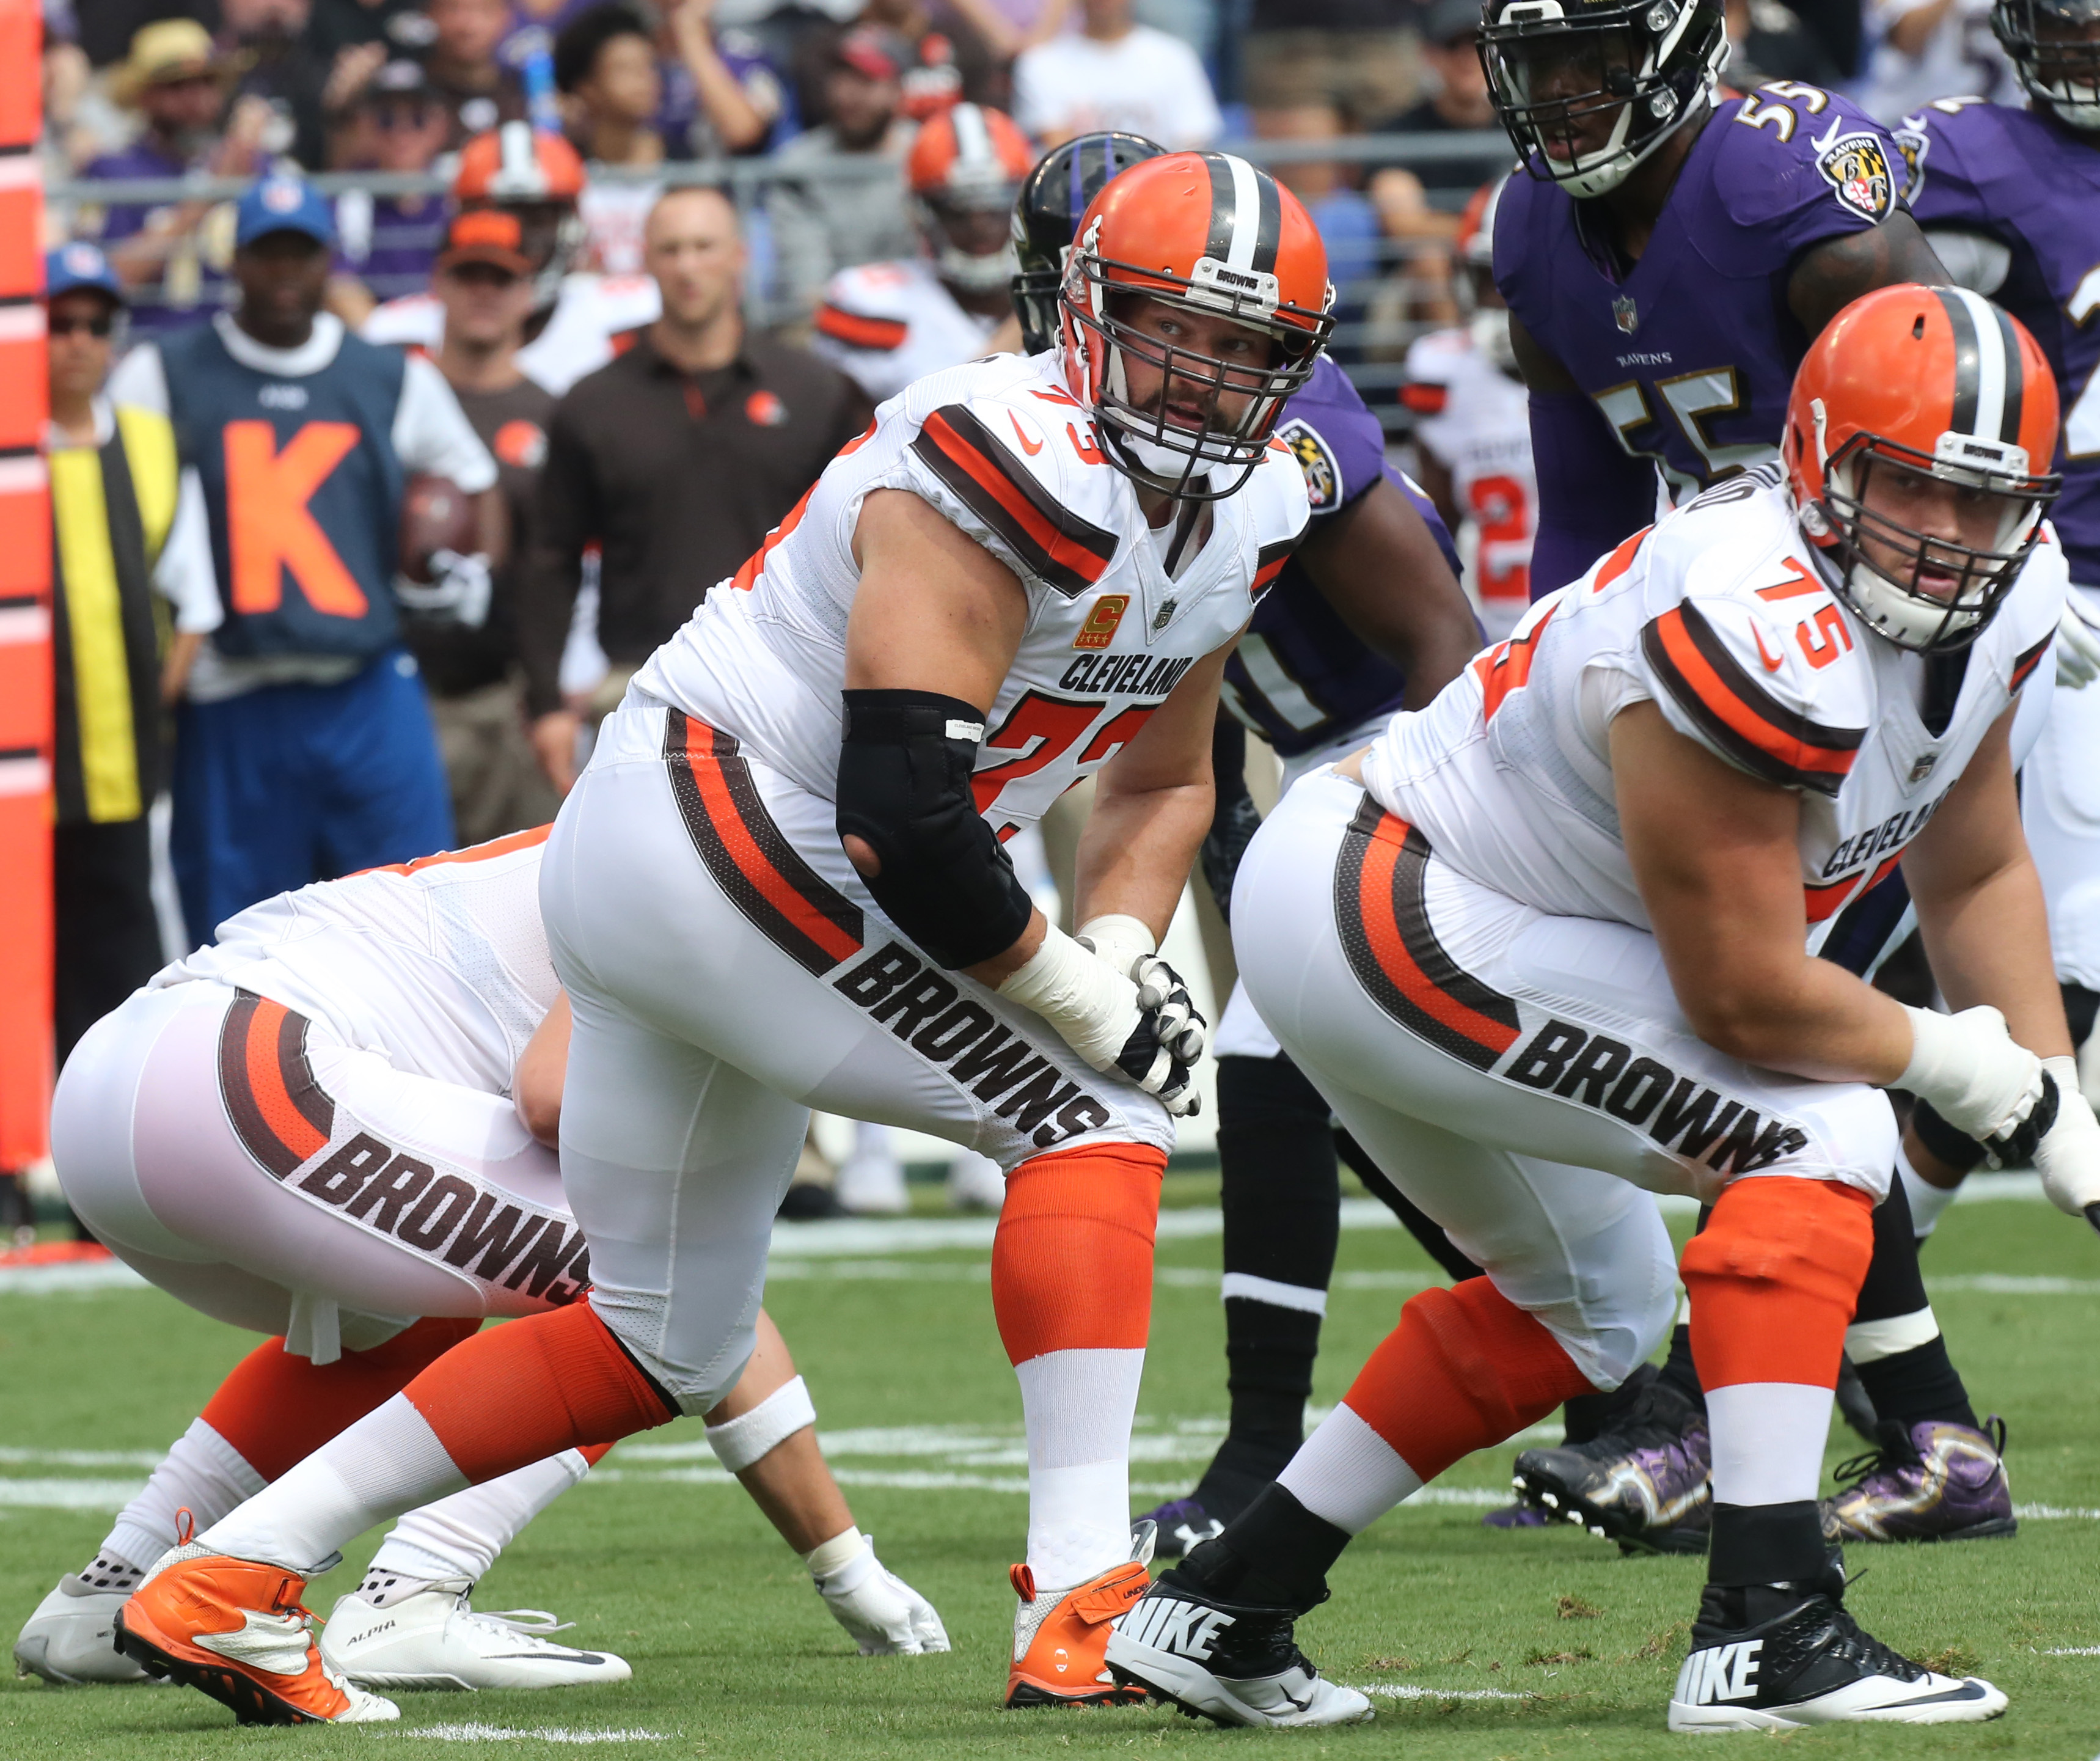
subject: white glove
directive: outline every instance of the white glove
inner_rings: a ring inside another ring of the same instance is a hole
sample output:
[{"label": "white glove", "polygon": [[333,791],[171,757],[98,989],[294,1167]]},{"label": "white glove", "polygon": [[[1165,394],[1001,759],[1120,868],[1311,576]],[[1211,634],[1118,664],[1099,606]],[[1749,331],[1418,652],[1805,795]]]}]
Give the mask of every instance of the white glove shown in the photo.
[{"label": "white glove", "polygon": [[2043,1094],[2042,1062],[2031,1052],[2011,1040],[2001,1013],[1986,1004],[1949,1015],[1904,1006],[1914,1033],[1911,1061],[1895,1084],[1930,1103],[1949,1124],[1985,1145],[1996,1165],[2018,1159],[2033,1145],[2020,1143],[2021,1130]]},{"label": "white glove", "polygon": [[860,1550],[841,1567],[812,1578],[826,1605],[864,1656],[943,1653],[950,1649],[950,1641],[937,1611],[921,1595],[880,1563],[869,1538],[860,1536]]},{"label": "white glove", "polygon": [[1035,955],[999,986],[999,993],[1041,1015],[1082,1059],[1097,1071],[1123,1076],[1158,1099],[1175,1115],[1194,1114],[1201,1104],[1191,1079],[1203,1046],[1202,1024],[1173,969],[1149,954],[1136,956],[1145,976],[1136,982],[1078,941],[1052,926]]},{"label": "white glove", "polygon": [[1207,1040],[1207,1023],[1196,1008],[1185,982],[1174,968],[1157,955],[1155,942],[1148,925],[1126,915],[1104,915],[1083,924],[1075,940],[1138,985],[1140,1008],[1155,1013],[1155,1035],[1162,1044],[1171,1048],[1176,1061],[1193,1067],[1200,1059]]},{"label": "white glove", "polygon": [[1078,930],[1074,939],[1116,971],[1136,982],[1138,961],[1157,952],[1157,941],[1148,925],[1127,914],[1105,914],[1088,920]]},{"label": "white glove", "polygon": [[2100,677],[2100,619],[2088,609],[2077,588],[2068,590],[2058,629],[2055,647],[2056,677],[2058,685],[2070,689],[2082,689]]},{"label": "white glove", "polygon": [[492,578],[488,558],[483,553],[463,554],[442,548],[430,555],[435,577],[427,585],[414,583],[404,576],[396,577],[396,596],[404,607],[422,617],[479,629],[487,620],[492,593]]},{"label": "white glove", "polygon": [[2100,1122],[2079,1089],[2076,1060],[2066,1055],[2044,1060],[2044,1066],[2057,1085],[2058,1103],[2054,1122],[2039,1140],[2032,1155],[2048,1198],[2070,1215],[2085,1216],[2100,1229]]}]

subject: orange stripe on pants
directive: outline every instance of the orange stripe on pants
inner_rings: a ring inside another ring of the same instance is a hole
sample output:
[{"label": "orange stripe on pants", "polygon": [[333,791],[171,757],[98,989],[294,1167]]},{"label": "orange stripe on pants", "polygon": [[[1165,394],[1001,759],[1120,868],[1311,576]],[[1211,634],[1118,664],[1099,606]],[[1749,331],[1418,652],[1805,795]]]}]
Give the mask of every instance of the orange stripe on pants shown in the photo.
[{"label": "orange stripe on pants", "polygon": [[1499,1293],[1485,1276],[1449,1288],[1424,1291],[1404,1304],[1399,1325],[1376,1349],[1343,1398],[1346,1404],[1382,1437],[1425,1484],[1470,1453],[1502,1442],[1576,1395],[1595,1390],[1544,1325]]},{"label": "orange stripe on pants", "polygon": [[1166,1153],[1134,1144],[1078,1150],[1030,1159],[1010,1174],[993,1248],[991,1277],[995,1317],[1010,1362],[1016,1366],[1050,1352],[1079,1348],[1143,1349],[1148,1336],[1157,1212]]},{"label": "orange stripe on pants", "polygon": [[1691,1341],[1702,1386],[1708,1390],[1740,1384],[1793,1383],[1835,1389],[1844,1338],[1873,1251],[1872,1200],[1864,1192],[1832,1182],[1778,1176],[1738,1180],[1723,1190],[1705,1229],[1686,1246],[1679,1269],[1691,1300]]}]

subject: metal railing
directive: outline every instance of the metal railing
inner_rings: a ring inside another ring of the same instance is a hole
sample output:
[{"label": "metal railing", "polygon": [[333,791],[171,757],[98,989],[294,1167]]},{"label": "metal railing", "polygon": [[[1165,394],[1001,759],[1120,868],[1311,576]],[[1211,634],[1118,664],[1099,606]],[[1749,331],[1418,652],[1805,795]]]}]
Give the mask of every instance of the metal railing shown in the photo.
[{"label": "metal railing", "polygon": [[[1449,247],[1437,238],[1381,236],[1337,242],[1337,256],[1347,252],[1361,272],[1343,280],[1338,291],[1343,311],[1331,347],[1391,431],[1405,431],[1410,420],[1394,395],[1402,375],[1399,364],[1414,338],[1449,316]],[[1499,130],[1349,136],[1315,140],[1247,140],[1229,143],[1227,149],[1271,166],[1330,163],[1373,171],[1389,166],[1418,170],[1465,167],[1468,179],[1458,188],[1426,192],[1430,209],[1449,215],[1460,207],[1472,186],[1510,167],[1514,157],[1508,139]],[[709,186],[726,189],[753,231],[763,232],[764,194],[777,183],[880,183],[901,176],[898,161],[868,154],[783,161],[778,157],[666,162],[647,167],[592,166],[593,183],[617,188]],[[215,205],[237,199],[254,180],[196,174],[176,179],[60,179],[46,186],[46,199],[69,230],[84,210],[198,203]],[[324,194],[385,197],[443,196],[450,187],[448,166],[421,173],[344,171],[314,174],[307,180]],[[805,316],[756,282],[747,297],[747,315],[757,327],[792,326]],[[134,294],[140,306],[162,306],[159,287],[148,284]]]}]

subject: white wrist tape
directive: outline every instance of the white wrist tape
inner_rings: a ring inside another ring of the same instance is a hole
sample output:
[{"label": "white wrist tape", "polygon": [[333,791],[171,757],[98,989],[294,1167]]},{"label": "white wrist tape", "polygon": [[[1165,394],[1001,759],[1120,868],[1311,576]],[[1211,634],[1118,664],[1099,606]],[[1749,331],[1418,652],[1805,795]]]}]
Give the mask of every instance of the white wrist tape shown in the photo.
[{"label": "white wrist tape", "polygon": [[1985,1004],[1950,1015],[1904,1006],[1914,1033],[1911,1060],[1895,1084],[1929,1102],[1951,1125],[1981,1141],[1997,1138],[2018,1124],[2040,1094],[2040,1060],[2010,1039],[2001,1013]]},{"label": "white wrist tape", "polygon": [[1140,1022],[1135,986],[1106,962],[1052,925],[1035,955],[1002,983],[998,993],[1040,1015],[1094,1069],[1109,1072]]},{"label": "white wrist tape", "polygon": [[798,1375],[748,1412],[721,1424],[705,1427],[705,1437],[724,1468],[738,1474],[750,1468],[796,1432],[815,1423],[817,1415],[802,1377]]},{"label": "white wrist tape", "polygon": [[1136,917],[1124,914],[1105,914],[1089,920],[1079,927],[1075,938],[1090,946],[1096,956],[1125,977],[1132,977],[1138,960],[1157,952],[1157,940],[1149,925]]},{"label": "white wrist tape", "polygon": [[[871,1540],[854,1526],[801,1557],[820,1588],[845,1592],[856,1587],[871,1567],[874,1557]],[[840,1574],[862,1560],[868,1561],[868,1567],[852,1574],[852,1582],[840,1582]]]}]

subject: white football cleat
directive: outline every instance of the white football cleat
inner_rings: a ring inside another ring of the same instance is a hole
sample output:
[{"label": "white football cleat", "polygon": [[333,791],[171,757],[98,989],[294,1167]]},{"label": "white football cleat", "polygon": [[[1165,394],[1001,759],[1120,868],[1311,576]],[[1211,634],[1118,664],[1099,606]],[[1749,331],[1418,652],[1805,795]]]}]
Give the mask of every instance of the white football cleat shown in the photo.
[{"label": "white football cleat", "polygon": [[116,1648],[114,1622],[137,1581],[132,1578],[123,1589],[97,1589],[78,1574],[68,1574],[44,1598],[25,1623],[12,1649],[18,1676],[35,1675],[57,1685],[133,1684],[154,1680],[142,1666]]},{"label": "white football cleat", "polygon": [[862,1656],[946,1653],[951,1646],[938,1613],[924,1597],[880,1563],[871,1543],[865,1550],[828,1578],[815,1579],[815,1586],[833,1617],[854,1640]]},{"label": "white football cleat", "polygon": [[611,1653],[574,1649],[553,1643],[547,1635],[568,1628],[545,1610],[521,1609],[480,1614],[470,1606],[472,1586],[461,1578],[439,1582],[382,1608],[351,1594],[340,1598],[319,1640],[325,1665],[360,1687],[394,1690],[473,1691],[484,1689],[530,1689],[625,1682],[633,1674],[626,1661]]}]

